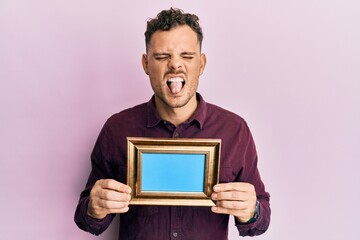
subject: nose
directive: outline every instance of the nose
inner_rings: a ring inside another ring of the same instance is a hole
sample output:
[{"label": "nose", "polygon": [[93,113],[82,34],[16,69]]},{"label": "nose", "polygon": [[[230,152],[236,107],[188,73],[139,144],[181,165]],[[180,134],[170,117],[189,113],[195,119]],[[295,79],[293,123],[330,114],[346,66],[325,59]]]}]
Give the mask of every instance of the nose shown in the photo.
[{"label": "nose", "polygon": [[183,65],[183,64],[180,58],[178,57],[173,57],[169,59],[168,65],[169,69],[177,71],[176,70],[182,69]]}]

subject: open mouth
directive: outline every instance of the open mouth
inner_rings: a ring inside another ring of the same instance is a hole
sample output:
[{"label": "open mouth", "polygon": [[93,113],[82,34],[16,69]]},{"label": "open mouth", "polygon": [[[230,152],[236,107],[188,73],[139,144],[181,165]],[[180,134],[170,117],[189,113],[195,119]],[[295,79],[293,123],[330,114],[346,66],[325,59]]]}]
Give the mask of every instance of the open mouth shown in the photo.
[{"label": "open mouth", "polygon": [[185,82],[183,78],[179,77],[173,77],[175,78],[170,78],[167,80],[167,84],[170,90],[173,94],[176,94],[180,92],[185,84]]}]

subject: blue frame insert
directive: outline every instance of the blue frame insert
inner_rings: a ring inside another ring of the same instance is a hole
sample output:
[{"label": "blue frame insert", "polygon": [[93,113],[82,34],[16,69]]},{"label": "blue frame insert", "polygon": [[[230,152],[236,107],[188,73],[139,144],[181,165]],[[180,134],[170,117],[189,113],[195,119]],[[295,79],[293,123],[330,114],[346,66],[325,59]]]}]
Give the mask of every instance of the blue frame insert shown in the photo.
[{"label": "blue frame insert", "polygon": [[142,178],[141,185],[142,191],[171,192],[204,192],[204,187],[206,154],[170,153],[143,153],[141,154],[142,160],[141,166]]}]

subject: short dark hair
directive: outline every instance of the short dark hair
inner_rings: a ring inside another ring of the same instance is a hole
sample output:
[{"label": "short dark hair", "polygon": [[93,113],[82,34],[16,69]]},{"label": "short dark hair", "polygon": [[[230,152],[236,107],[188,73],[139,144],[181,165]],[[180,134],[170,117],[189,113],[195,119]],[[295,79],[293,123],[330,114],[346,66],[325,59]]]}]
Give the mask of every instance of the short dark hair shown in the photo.
[{"label": "short dark hair", "polygon": [[202,44],[203,36],[202,29],[199,23],[199,19],[196,15],[188,13],[184,13],[184,11],[180,9],[175,8],[171,8],[168,10],[163,10],[154,18],[147,21],[147,28],[145,33],[145,37],[146,51],[148,51],[148,47],[153,33],[159,30],[164,31],[168,31],[178,26],[186,25],[190,27],[197,35],[198,40],[200,44],[200,50]]}]

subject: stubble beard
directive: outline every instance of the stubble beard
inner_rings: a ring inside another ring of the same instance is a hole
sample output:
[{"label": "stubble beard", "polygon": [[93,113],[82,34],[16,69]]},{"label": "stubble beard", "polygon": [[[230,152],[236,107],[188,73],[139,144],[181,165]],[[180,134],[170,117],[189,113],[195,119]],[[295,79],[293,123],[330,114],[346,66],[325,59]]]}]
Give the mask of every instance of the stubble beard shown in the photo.
[{"label": "stubble beard", "polygon": [[187,105],[191,99],[194,95],[195,94],[188,94],[185,99],[181,101],[180,96],[173,96],[169,97],[172,99],[167,99],[163,94],[159,94],[155,93],[155,94],[162,103],[167,106],[171,108],[181,108]]}]

